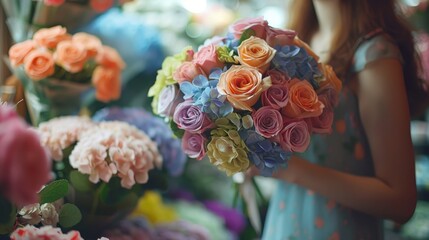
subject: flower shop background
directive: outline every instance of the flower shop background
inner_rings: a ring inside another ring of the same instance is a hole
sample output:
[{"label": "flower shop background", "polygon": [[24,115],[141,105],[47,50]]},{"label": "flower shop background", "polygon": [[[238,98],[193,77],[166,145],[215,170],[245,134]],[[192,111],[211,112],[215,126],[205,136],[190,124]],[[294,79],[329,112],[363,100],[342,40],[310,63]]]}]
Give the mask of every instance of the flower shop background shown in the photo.
[{"label": "flower shop background", "polygon": [[[287,1],[272,0],[268,1],[246,0],[167,0],[163,1],[135,0],[123,4],[118,1],[108,8],[97,10],[86,8],[85,14],[77,23],[70,20],[75,12],[64,9],[70,16],[60,21],[54,15],[45,22],[46,26],[51,26],[59,23],[65,25],[71,33],[82,31],[95,35],[105,44],[110,46],[119,52],[127,66],[122,73],[122,90],[120,99],[107,103],[96,100],[95,94],[88,94],[85,99],[86,113],[94,113],[99,111],[94,121],[103,119],[137,121],[143,119],[153,119],[138,110],[151,111],[150,100],[147,96],[147,92],[156,79],[156,73],[165,57],[179,52],[186,46],[191,46],[195,49],[207,39],[215,35],[222,35],[228,25],[240,18],[246,17],[263,16],[274,27],[283,27],[287,20]],[[141,217],[131,221],[124,221],[102,236],[114,238],[126,232],[132,236],[142,236],[149,231],[148,224],[157,228],[150,229],[166,239],[180,229],[185,229],[188,235],[202,238],[207,235],[215,239],[251,239],[257,236],[249,222],[239,210],[233,208],[234,196],[234,184],[232,179],[208,164],[187,159],[179,176],[169,176],[168,187],[161,191],[149,191],[140,199],[132,215]],[[429,239],[429,113],[412,122],[412,133],[416,151],[416,172],[419,195],[419,202],[414,216],[406,225],[398,226],[386,221],[386,233],[393,239]],[[429,69],[429,13],[428,0],[403,0],[403,10],[410,22],[416,29],[415,33],[418,40],[424,69]],[[21,116],[31,123],[26,102],[22,93],[22,86],[16,78],[12,76],[7,65],[2,62],[0,70],[0,86],[1,100],[15,104]],[[1,4],[0,49],[3,55],[7,55],[7,51],[14,42],[7,28],[11,26]],[[274,182],[260,177],[257,182],[262,186],[264,196],[269,199]],[[163,129],[154,119],[154,129],[153,136],[162,136]],[[86,1],[70,1],[65,4],[70,6]],[[159,141],[171,141],[170,136],[163,136]],[[266,206],[261,204],[260,211],[264,212]],[[106,107],[112,107],[107,110],[98,111]],[[134,108],[125,114],[125,109]],[[429,70],[425,78],[429,80]]]}]

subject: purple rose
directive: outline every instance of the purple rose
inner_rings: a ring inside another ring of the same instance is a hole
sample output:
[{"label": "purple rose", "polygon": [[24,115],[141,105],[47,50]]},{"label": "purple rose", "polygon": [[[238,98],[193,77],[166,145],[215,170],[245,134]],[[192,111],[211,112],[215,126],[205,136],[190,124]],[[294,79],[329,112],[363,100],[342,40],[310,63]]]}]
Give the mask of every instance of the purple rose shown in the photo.
[{"label": "purple rose", "polygon": [[276,136],[282,129],[283,125],[283,121],[281,113],[277,110],[269,106],[264,106],[266,107],[262,107],[252,114],[252,117],[256,131],[261,135],[266,138],[270,138]]},{"label": "purple rose", "polygon": [[157,109],[158,113],[160,116],[169,117],[173,116],[175,109],[179,103],[183,101],[183,95],[177,86],[178,85],[168,85],[162,89],[160,93],[159,98]]},{"label": "purple rose", "polygon": [[296,31],[286,29],[286,30],[270,27],[272,26],[267,26],[266,29],[266,40],[268,44],[272,47],[276,46],[293,45],[294,43],[294,39],[296,35]]},{"label": "purple rose", "polygon": [[275,109],[279,109],[285,107],[287,104],[289,97],[289,91],[287,86],[285,85],[272,85],[272,86],[262,93],[261,98],[263,107],[264,106],[269,106]]},{"label": "purple rose", "polygon": [[188,131],[192,133],[202,133],[213,126],[213,124],[206,113],[203,113],[199,107],[193,105],[192,100],[187,100],[177,105],[173,117],[173,121],[177,124],[178,128]]},{"label": "purple rose", "polygon": [[194,158],[198,160],[201,160],[205,155],[205,146],[206,140],[201,134],[195,133],[191,133],[187,131],[184,134],[182,141],[182,147],[184,151],[189,157]]}]

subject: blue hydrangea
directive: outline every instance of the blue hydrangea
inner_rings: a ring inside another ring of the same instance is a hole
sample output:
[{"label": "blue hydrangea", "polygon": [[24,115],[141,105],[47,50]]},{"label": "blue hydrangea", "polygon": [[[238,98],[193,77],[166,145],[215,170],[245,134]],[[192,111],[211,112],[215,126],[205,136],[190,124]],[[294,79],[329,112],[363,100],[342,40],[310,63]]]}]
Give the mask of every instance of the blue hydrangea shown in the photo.
[{"label": "blue hydrangea", "polygon": [[283,167],[287,167],[287,163],[292,153],[284,150],[276,143],[266,139],[253,130],[249,130],[247,131],[240,131],[240,135],[249,149],[248,155],[249,159],[260,171],[261,175],[266,176],[271,176],[278,168]]},{"label": "blue hydrangea", "polygon": [[98,111],[93,115],[93,120],[97,122],[104,121],[112,121],[114,120],[126,122],[136,127],[146,133],[151,139],[153,141],[157,143],[158,149],[163,158],[163,166],[171,176],[178,176],[183,172],[187,158],[181,147],[181,141],[173,136],[171,129],[168,126],[163,120],[140,108],[125,108],[114,107],[110,108],[105,108]]},{"label": "blue hydrangea", "polygon": [[291,45],[287,45],[285,46],[276,46],[275,48],[277,51],[272,61],[272,66],[277,69],[285,73],[292,78],[297,78],[302,80],[306,80],[310,82],[315,89],[319,88],[318,83],[314,78],[322,75],[318,67],[318,65],[315,59],[309,55],[305,49],[297,46]]},{"label": "blue hydrangea", "polygon": [[193,105],[200,107],[201,110],[209,115],[212,119],[217,118],[223,117],[227,115],[233,111],[233,107],[226,99],[226,95],[222,95],[218,93],[217,86],[222,69],[214,69],[208,78],[202,75],[199,75],[193,79],[192,83],[185,81],[180,84],[180,89],[184,95],[184,99],[188,99],[192,98],[193,102]]}]

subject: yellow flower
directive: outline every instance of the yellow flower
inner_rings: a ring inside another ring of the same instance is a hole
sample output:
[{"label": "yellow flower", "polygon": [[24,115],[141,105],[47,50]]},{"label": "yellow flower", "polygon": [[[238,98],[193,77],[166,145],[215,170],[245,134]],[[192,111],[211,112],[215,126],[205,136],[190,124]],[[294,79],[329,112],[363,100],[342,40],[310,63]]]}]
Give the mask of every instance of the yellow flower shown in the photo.
[{"label": "yellow flower", "polygon": [[174,209],[164,204],[161,197],[157,192],[151,191],[147,191],[139,200],[137,206],[134,210],[132,214],[133,217],[143,216],[152,224],[158,224],[163,223],[172,222],[178,219],[177,215]]}]

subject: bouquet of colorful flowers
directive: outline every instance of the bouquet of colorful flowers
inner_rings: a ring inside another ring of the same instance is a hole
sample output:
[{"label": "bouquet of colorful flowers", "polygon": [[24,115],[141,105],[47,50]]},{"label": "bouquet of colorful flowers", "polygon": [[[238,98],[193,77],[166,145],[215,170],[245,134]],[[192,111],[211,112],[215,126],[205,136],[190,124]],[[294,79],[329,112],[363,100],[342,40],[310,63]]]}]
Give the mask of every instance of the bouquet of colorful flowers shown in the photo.
[{"label": "bouquet of colorful flowers", "polygon": [[196,52],[190,48],[186,48],[181,53],[166,58],[149,93],[153,98],[152,106],[154,112],[166,118],[177,136],[182,138],[182,146],[187,156],[200,160],[207,156],[211,163],[230,175],[247,170],[251,165],[255,165],[263,175],[270,175],[278,168],[285,167],[292,153],[306,151],[312,134],[330,133],[333,119],[333,111],[342,85],[331,66],[318,62],[319,59],[306,43],[300,40],[294,31],[273,28],[261,17],[241,20],[230,26],[228,34],[224,37],[215,37],[206,41]]},{"label": "bouquet of colorful flowers", "polygon": [[106,102],[120,98],[121,89],[121,72],[125,64],[118,52],[113,48],[103,45],[97,37],[82,32],[72,35],[68,34],[66,28],[59,26],[44,28],[37,31],[31,39],[14,44],[9,50],[9,61],[16,75],[23,81],[27,97],[36,119],[35,123],[61,115],[75,114],[79,111],[81,94],[93,85],[95,89],[96,100]]}]

